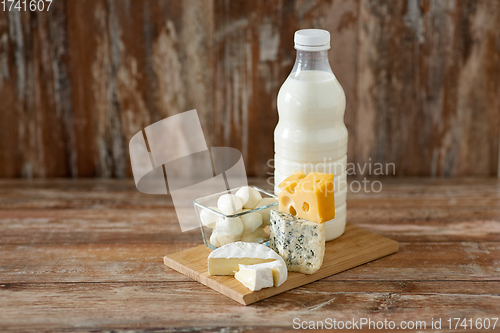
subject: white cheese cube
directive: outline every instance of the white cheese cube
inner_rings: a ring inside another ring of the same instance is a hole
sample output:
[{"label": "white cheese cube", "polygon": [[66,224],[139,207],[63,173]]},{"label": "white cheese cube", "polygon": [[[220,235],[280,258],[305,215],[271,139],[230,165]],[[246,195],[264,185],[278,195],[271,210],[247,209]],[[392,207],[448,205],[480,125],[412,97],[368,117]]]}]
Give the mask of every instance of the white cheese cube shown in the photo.
[{"label": "white cheese cube", "polygon": [[319,270],[323,262],[325,247],[325,227],[324,222],[320,224],[299,218],[292,215],[274,210],[272,210],[270,219],[271,223],[270,230],[270,248],[277,252],[284,260],[287,265],[289,271],[311,274]]},{"label": "white cheese cube", "polygon": [[253,213],[248,213],[243,215],[240,217],[242,220],[244,225],[244,229],[243,233],[245,234],[254,232],[255,230],[261,226],[263,222],[263,218],[261,214],[258,212],[251,212]]},{"label": "white cheese cube", "polygon": [[243,206],[243,208],[252,209],[257,205],[262,198],[260,192],[253,188],[248,186],[244,186],[237,191],[235,195],[239,197],[241,199]]},{"label": "white cheese cube", "polygon": [[230,215],[235,214],[241,212],[243,206],[240,198],[235,195],[231,194],[224,194],[219,197],[217,204],[217,206],[222,213],[226,215]]},{"label": "white cheese cube", "polygon": [[252,291],[256,291],[265,288],[271,287],[274,285],[272,268],[266,265],[269,263],[265,263],[263,264],[249,265],[245,265],[239,264],[239,270],[235,274],[235,278]]}]

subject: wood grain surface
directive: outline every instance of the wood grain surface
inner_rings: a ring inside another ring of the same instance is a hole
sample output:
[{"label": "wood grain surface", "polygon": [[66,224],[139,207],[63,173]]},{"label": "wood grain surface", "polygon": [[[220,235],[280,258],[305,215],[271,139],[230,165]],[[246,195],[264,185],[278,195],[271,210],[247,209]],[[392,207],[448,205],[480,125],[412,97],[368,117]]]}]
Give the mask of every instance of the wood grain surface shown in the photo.
[{"label": "wood grain surface", "polygon": [[335,241],[326,242],[324,259],[320,270],[313,274],[305,274],[289,272],[286,282],[278,287],[266,288],[256,291],[251,291],[232,276],[211,276],[208,272],[207,259],[211,251],[205,244],[175,253],[167,254],[163,259],[165,265],[183,274],[244,305],[248,305],[290,290],[353,268],[397,252],[399,247],[397,242],[367,230],[348,223],[342,236]]},{"label": "wood grain surface", "polygon": [[[162,259],[165,254],[181,251],[202,244],[198,231],[180,233],[171,200],[164,196],[140,194],[131,180],[0,180],[0,332],[36,331],[40,332],[169,331],[278,331],[293,331],[293,318],[316,321],[331,317],[340,320],[367,318],[374,320],[421,320],[426,322],[428,332],[431,319],[499,317],[500,307],[499,285],[500,281],[500,181],[493,179],[458,179],[396,178],[383,180],[383,190],[379,193],[348,193],[348,222],[401,242],[399,251],[395,254],[281,294],[246,307],[236,306],[234,301],[165,266]],[[266,188],[265,180],[253,180],[254,185]],[[470,332],[474,329],[445,330],[451,332]]]},{"label": "wood grain surface", "polygon": [[396,176],[495,176],[499,174],[500,108],[500,2],[487,0],[437,1],[316,0],[312,1],[134,0],[58,0],[53,2],[49,12],[0,11],[0,177],[131,177],[127,143],[133,135],[149,124],[174,114],[197,108],[209,146],[232,146],[242,151],[249,176],[265,176],[272,171],[273,131],[277,122],[276,95],[294,63],[293,32],[302,28],[326,28],[332,33],[330,63],[347,96],[346,124],[349,130],[349,163],[394,163]]}]

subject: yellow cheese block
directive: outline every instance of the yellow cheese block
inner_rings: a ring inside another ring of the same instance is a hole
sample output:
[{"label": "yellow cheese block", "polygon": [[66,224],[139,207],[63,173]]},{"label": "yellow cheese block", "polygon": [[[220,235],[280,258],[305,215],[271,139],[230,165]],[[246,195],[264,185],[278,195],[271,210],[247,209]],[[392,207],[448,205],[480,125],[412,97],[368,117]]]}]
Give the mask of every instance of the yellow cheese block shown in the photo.
[{"label": "yellow cheese block", "polygon": [[317,223],[322,223],[331,220],[335,217],[334,184],[333,175],[324,173],[312,172],[306,176],[303,172],[296,172],[284,180],[279,186],[281,191],[278,197],[279,201],[279,211],[286,213]]},{"label": "yellow cheese block", "polygon": [[299,171],[294,173],[281,182],[278,186],[281,190],[288,185],[289,185],[294,182],[298,182],[301,179],[306,177],[305,173],[301,171]]}]

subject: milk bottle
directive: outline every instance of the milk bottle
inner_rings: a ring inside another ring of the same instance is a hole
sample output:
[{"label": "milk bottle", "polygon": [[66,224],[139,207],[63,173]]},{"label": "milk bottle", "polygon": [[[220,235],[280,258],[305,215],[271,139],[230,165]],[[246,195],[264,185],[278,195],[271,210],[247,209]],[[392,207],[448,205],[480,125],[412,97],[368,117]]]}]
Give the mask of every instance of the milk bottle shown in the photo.
[{"label": "milk bottle", "polygon": [[328,49],[330,49],[330,35],[328,31],[317,29],[296,30],[294,38],[297,54],[295,63],[291,73],[281,87],[278,96],[277,106],[279,115],[279,121],[274,133],[275,151],[275,194],[279,193],[278,184],[295,171],[304,171],[306,174],[313,171],[330,173],[334,174],[335,184],[334,190],[336,211],[335,219],[326,223],[326,240],[330,240],[338,237],[343,233],[346,219],[346,197],[347,187],[346,180],[347,148],[348,132],[343,120],[345,109],[345,95],[343,90],[332,71],[328,61]]}]

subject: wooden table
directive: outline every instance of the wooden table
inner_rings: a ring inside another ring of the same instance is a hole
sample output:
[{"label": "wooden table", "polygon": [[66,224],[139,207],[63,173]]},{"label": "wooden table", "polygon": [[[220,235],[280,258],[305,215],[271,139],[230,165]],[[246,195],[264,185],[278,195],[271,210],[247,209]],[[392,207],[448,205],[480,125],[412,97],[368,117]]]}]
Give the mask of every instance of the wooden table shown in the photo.
[{"label": "wooden table", "polygon": [[[381,193],[350,193],[348,197],[348,221],[401,242],[398,253],[246,307],[164,266],[162,260],[163,255],[201,244],[198,231],[181,233],[171,201],[165,196],[145,195],[138,192],[131,180],[0,180],[0,331],[65,331],[92,332],[112,329],[181,331],[186,330],[223,330],[293,331],[294,321],[358,320],[365,318],[374,321],[425,321],[429,331],[432,319],[442,318],[442,328],[448,328],[447,319],[457,317],[469,319],[500,317],[500,181],[495,179],[470,179],[451,180],[384,178]],[[253,184],[264,185],[263,181],[255,180]],[[457,331],[475,331],[458,327]]]}]

